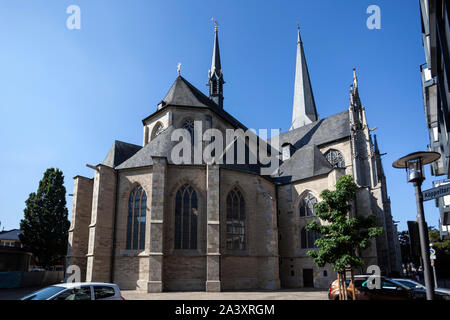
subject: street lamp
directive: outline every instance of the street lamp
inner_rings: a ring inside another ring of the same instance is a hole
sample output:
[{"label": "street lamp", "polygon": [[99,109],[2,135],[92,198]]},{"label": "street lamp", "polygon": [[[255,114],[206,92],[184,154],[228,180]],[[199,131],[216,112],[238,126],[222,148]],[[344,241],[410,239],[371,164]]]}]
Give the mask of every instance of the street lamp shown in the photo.
[{"label": "street lamp", "polygon": [[393,163],[393,168],[399,168],[406,169],[407,177],[407,182],[412,182],[415,188],[417,208],[417,219],[419,230],[420,242],[426,291],[427,300],[434,300],[434,284],[432,280],[430,263],[428,231],[426,227],[423,205],[423,197],[421,189],[422,182],[425,180],[424,165],[432,163],[440,158],[440,154],[435,152],[415,152],[399,159]]}]

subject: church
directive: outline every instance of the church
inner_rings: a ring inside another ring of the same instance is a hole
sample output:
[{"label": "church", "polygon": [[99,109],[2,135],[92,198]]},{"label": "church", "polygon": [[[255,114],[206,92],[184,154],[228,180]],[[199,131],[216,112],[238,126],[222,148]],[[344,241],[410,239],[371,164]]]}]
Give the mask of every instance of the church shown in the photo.
[{"label": "church", "polygon": [[400,253],[396,227],[393,221],[379,146],[368,125],[365,110],[360,100],[358,80],[354,69],[348,109],[320,120],[316,107],[302,40],[298,30],[293,110],[289,131],[279,134],[279,167],[272,175],[261,175],[261,164],[238,164],[218,163],[178,164],[172,159],[173,131],[182,128],[193,134],[194,122],[201,123],[203,129],[214,128],[225,134],[226,129],[248,129],[229,113],[224,102],[224,76],[221,64],[218,28],[216,24],[211,68],[209,72],[209,93],[205,94],[179,75],[154,112],[142,121],[143,129],[142,146],[116,140],[102,163],[92,166],[93,177],[75,176],[74,181],[72,216],[66,265],[77,265],[81,271],[81,281],[114,282],[122,289],[149,292],[176,291],[200,291],[217,292],[227,290],[298,288],[304,287],[325,288],[337,277],[330,265],[319,269],[306,253],[314,248],[315,234],[304,229],[315,218],[314,204],[320,201],[320,193],[326,189],[333,189],[339,177],[346,174],[352,175],[359,188],[350,215],[376,215],[378,224],[385,232],[375,240],[370,248],[360,253],[367,266],[378,265],[385,275],[400,273]]}]

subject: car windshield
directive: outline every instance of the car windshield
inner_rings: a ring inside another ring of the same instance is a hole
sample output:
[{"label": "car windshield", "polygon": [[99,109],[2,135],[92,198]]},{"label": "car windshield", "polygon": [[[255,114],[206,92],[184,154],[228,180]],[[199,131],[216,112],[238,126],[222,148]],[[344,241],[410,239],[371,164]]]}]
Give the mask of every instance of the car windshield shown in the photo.
[{"label": "car windshield", "polygon": [[66,288],[58,286],[51,286],[35,292],[21,299],[24,300],[44,300],[48,299],[54,295],[66,289]]},{"label": "car windshield", "polygon": [[416,288],[418,286],[422,286],[418,283],[412,282],[413,281],[401,280],[395,280],[398,282],[410,288]]}]

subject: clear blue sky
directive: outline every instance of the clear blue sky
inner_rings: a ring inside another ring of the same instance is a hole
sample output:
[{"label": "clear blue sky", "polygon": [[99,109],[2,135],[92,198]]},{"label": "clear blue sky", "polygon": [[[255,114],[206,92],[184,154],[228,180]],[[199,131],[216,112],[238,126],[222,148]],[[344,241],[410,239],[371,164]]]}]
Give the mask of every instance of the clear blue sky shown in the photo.
[{"label": "clear blue sky", "polygon": [[[182,75],[200,89],[206,91],[207,73],[210,65],[213,41],[212,16],[219,21],[222,64],[225,77],[225,108],[249,128],[288,128],[291,120],[296,48],[296,22],[300,19],[303,39],[318,111],[321,118],[346,110],[349,103],[349,86],[352,80],[352,67],[358,67],[362,102],[366,107],[369,126],[379,128],[376,132],[382,152],[386,152],[384,163],[394,218],[400,221],[399,229],[406,229],[406,220],[415,220],[416,211],[413,187],[406,184],[404,172],[392,169],[391,163],[399,157],[411,152],[426,149],[428,141],[423,105],[419,67],[425,60],[421,39],[419,1],[403,0],[367,0],[228,1],[70,0],[18,0],[0,2],[0,104],[2,120],[0,170],[0,219],[5,229],[18,228],[28,194],[35,191],[46,167],[57,167],[64,171],[67,194],[73,191],[73,177],[78,174],[91,177],[94,173],[84,165],[101,163],[115,139],[137,144],[142,142],[142,119],[156,110],[156,105],[165,95],[176,77],[177,62],[182,62]],[[369,30],[366,26],[366,8],[372,4],[381,6],[382,30]],[[81,30],[67,30],[66,25],[66,9],[71,3],[81,7]],[[437,225],[438,211],[430,202],[425,206],[428,224]],[[433,179],[427,170],[428,177],[423,188],[429,188]],[[67,196],[69,212],[71,212],[71,198]]]}]

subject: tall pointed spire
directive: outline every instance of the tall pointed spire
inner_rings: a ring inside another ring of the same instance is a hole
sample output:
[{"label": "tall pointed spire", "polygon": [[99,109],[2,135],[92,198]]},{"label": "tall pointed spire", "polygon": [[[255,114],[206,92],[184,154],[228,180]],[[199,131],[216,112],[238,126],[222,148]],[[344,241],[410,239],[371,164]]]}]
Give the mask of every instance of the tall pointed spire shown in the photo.
[{"label": "tall pointed spire", "polygon": [[209,79],[208,83],[210,90],[209,96],[219,107],[223,108],[223,86],[224,82],[221,64],[219,44],[218,35],[218,22],[213,19],[215,24],[215,35],[213,52],[211,68],[209,71]]},{"label": "tall pointed spire", "polygon": [[297,53],[294,95],[293,110],[292,122],[290,130],[293,130],[318,120],[317,112],[308,69],[300,33],[300,27],[298,27]]}]

